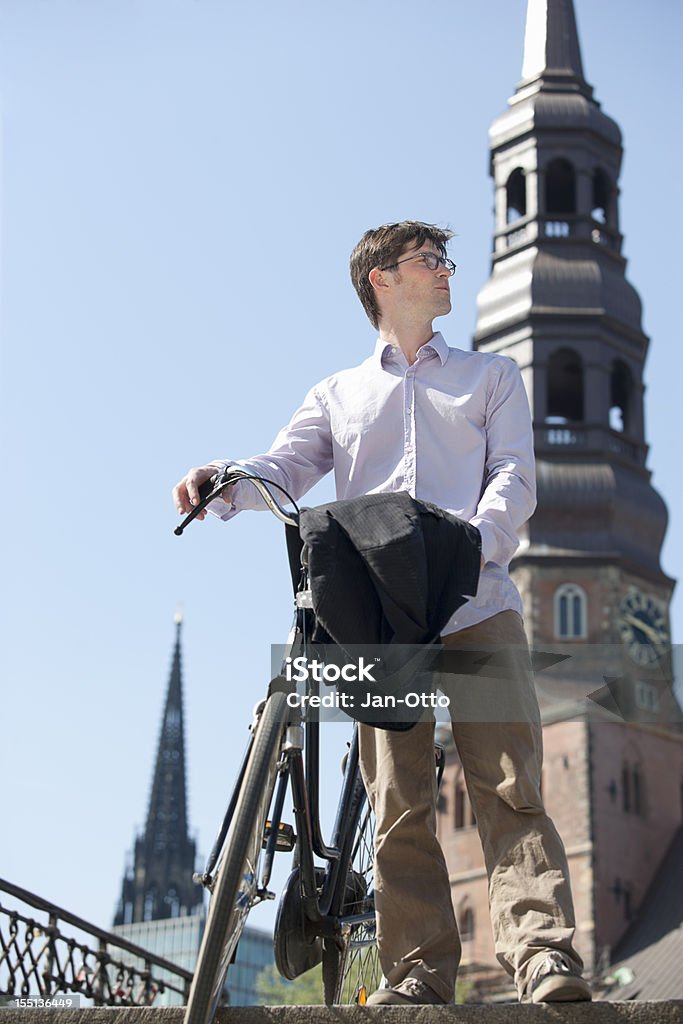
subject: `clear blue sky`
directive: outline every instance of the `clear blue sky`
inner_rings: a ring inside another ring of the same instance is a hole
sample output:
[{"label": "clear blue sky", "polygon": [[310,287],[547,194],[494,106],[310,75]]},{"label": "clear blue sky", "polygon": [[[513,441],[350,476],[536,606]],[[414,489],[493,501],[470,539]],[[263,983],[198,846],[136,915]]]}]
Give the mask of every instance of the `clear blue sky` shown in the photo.
[{"label": "clear blue sky", "polygon": [[[269,644],[283,642],[291,619],[281,526],[269,517],[245,514],[227,526],[211,521],[176,540],[170,488],[189,466],[217,456],[243,457],[264,449],[313,381],[365,357],[375,339],[348,280],[348,254],[366,227],[406,216],[448,224],[458,233],[450,251],[459,266],[453,315],[438,323],[450,344],[470,348],[477,292],[487,278],[493,224],[486,132],[521,77],[525,0],[423,4],[410,0],[246,4],[215,0],[0,0],[2,436],[3,444],[2,732],[5,839],[0,856],[0,874],[104,926],[110,923],[133,830],[144,821],[178,601],[185,612],[185,678],[190,819],[204,854],[209,847],[244,740],[244,725],[269,673]],[[576,0],[585,70],[603,107],[623,127],[626,154],[621,181],[621,219],[630,279],[644,299],[644,328],[653,340],[645,372],[649,465],[672,514],[662,565],[673,577],[683,575],[683,497],[680,490],[681,264],[680,5],[669,0]],[[674,605],[674,638],[683,637],[683,606]]]}]

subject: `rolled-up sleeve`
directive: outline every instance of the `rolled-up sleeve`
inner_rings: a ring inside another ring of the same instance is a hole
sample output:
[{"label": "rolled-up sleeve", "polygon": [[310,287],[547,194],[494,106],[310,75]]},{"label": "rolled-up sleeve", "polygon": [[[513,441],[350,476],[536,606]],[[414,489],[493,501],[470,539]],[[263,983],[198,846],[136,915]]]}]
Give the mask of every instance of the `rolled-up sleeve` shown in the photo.
[{"label": "rolled-up sleeve", "polygon": [[482,494],[479,500],[475,516],[469,521],[480,530],[482,541],[482,553],[485,561],[507,566],[517,550],[519,529],[532,514],[536,505],[536,490],[532,424],[528,400],[519,369],[512,359],[502,357],[491,367],[491,381],[486,408],[486,460]]},{"label": "rolled-up sleeve", "polygon": [[[275,483],[296,501],[332,469],[333,459],[329,412],[320,388],[316,386],[310,390],[286,427],[279,432],[268,452],[242,460],[226,461],[223,465],[236,465]],[[242,481],[233,486],[231,505],[221,501],[212,502],[208,510],[225,520],[246,509],[262,510],[267,507],[256,489],[250,482]]]}]

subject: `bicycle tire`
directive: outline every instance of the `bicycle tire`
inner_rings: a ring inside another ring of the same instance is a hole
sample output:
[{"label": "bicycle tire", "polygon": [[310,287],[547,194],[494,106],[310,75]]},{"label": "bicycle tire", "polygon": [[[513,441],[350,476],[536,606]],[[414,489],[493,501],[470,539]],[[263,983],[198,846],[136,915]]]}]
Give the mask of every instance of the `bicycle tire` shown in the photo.
[{"label": "bicycle tire", "polygon": [[[338,1005],[364,1003],[367,995],[381,986],[382,974],[376,940],[374,915],[372,921],[344,927],[341,937],[323,940],[323,984],[325,1003]],[[345,870],[346,886],[342,915],[365,914],[374,910],[373,872],[374,868],[374,816],[366,799],[358,814],[348,862]]]},{"label": "bicycle tire", "polygon": [[254,741],[225,845],[225,851],[209,908],[209,912],[186,1009],[184,1024],[210,1024],[221,997],[228,969],[251,908],[258,881],[258,871],[265,824],[275,782],[279,749],[286,716],[285,694],[277,691],[268,698],[257,726]]}]

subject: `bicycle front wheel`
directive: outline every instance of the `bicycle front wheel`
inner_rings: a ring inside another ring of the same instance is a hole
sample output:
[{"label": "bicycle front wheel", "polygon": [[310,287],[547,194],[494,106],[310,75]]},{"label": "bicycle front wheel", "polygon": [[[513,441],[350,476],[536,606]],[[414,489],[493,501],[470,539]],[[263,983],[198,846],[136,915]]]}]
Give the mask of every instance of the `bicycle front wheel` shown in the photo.
[{"label": "bicycle front wheel", "polygon": [[209,913],[185,1014],[185,1024],[210,1024],[223,992],[226,975],[251,908],[257,900],[260,861],[265,825],[276,777],[278,757],[286,714],[286,695],[277,691],[268,698],[257,726],[251,752],[226,840],[225,849],[209,909]]}]

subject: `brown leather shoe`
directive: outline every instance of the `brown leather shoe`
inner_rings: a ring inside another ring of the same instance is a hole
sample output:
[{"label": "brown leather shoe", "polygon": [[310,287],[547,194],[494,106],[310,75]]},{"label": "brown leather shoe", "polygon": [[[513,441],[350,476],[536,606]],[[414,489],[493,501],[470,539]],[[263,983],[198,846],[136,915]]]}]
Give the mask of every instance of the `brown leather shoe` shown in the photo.
[{"label": "brown leather shoe", "polygon": [[576,971],[573,965],[560,952],[552,951],[536,964],[528,981],[521,1002],[543,1003],[573,1001],[592,1001],[592,993],[589,985]]},{"label": "brown leather shoe", "polygon": [[443,999],[427,984],[416,978],[409,976],[397,985],[393,987],[381,988],[377,990],[368,997],[366,1005],[371,1006],[397,1004],[404,1005],[408,1004],[419,1005],[446,1005],[447,1001]]}]

